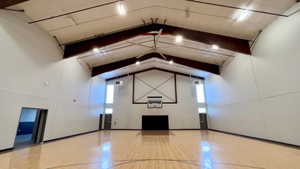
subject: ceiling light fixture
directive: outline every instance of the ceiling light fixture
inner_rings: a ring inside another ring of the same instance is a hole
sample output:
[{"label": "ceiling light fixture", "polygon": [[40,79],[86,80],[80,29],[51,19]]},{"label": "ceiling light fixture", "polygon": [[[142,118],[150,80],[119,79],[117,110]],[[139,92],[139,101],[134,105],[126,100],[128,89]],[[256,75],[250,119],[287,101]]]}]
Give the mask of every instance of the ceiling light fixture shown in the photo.
[{"label": "ceiling light fixture", "polygon": [[100,49],[99,48],[95,48],[94,47],[93,52],[96,54],[100,53]]},{"label": "ceiling light fixture", "polygon": [[182,43],[183,41],[183,36],[179,35],[178,34],[175,38],[175,43]]},{"label": "ceiling light fixture", "polygon": [[116,4],[116,7],[119,15],[121,16],[125,16],[127,13],[126,7],[125,6],[122,0],[120,1]]},{"label": "ceiling light fixture", "polygon": [[136,61],[135,65],[136,63],[136,65],[140,65],[140,61]]},{"label": "ceiling light fixture", "polygon": [[214,50],[218,50],[220,48],[218,47],[220,46],[213,44],[211,48]]},{"label": "ceiling light fixture", "polygon": [[170,59],[169,64],[173,64],[174,62],[175,61],[171,60]]},{"label": "ceiling light fixture", "polygon": [[106,52],[103,50],[99,48],[95,48],[94,47],[93,52],[96,56],[101,56],[106,55]]},{"label": "ceiling light fixture", "polygon": [[246,20],[248,17],[249,19],[250,13],[250,12],[246,10],[240,12],[238,18],[237,16],[237,21],[240,22]]}]

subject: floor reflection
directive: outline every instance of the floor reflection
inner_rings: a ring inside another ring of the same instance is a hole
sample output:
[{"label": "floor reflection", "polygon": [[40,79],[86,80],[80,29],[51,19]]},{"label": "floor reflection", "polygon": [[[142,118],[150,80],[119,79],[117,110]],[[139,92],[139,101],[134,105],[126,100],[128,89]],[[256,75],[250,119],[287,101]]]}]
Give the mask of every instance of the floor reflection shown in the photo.
[{"label": "floor reflection", "polygon": [[166,136],[173,135],[171,131],[167,130],[142,130],[139,134],[143,136]]},{"label": "floor reflection", "polygon": [[206,141],[202,141],[200,147],[201,145],[201,155],[202,153],[201,157],[200,162],[201,160],[201,168],[204,169],[214,169],[213,165],[213,161],[212,157],[211,148],[210,144]]},{"label": "floor reflection", "polygon": [[[172,131],[173,135],[141,135],[139,131],[102,131],[100,132],[61,140],[4,153],[0,153],[0,169],[112,169],[197,169],[276,169],[299,169],[300,151],[294,148],[267,143],[245,138],[241,138],[216,132],[196,131]],[[273,152],[281,152],[279,154]]]},{"label": "floor reflection", "polygon": [[111,154],[111,142],[106,142],[102,144],[101,151],[102,157],[100,167],[100,169],[107,169],[111,168],[112,163]]}]

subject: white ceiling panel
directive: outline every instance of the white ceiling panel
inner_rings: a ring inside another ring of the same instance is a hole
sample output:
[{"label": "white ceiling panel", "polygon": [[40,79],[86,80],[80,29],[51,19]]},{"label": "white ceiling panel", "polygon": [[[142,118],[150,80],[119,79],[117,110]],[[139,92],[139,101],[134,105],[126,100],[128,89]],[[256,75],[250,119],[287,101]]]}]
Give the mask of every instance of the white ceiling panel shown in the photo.
[{"label": "white ceiling panel", "polygon": [[[92,7],[91,9],[62,16],[35,23],[58,39],[61,44],[65,44],[115,32],[143,25],[143,21],[150,23],[152,18],[158,18],[160,24],[165,20],[168,25],[228,36],[242,39],[251,40],[256,36],[259,31],[263,29],[278,17],[260,13],[249,12],[242,22],[237,19],[246,13],[244,11],[191,2],[184,0],[124,0],[123,2],[127,10],[127,15],[123,16],[119,16],[116,9],[116,4],[112,4],[100,7],[94,8],[96,6],[114,1],[115,0],[31,0],[14,7],[20,9],[24,9],[26,14],[34,21],[64,14]],[[231,51],[220,48],[219,50],[212,50],[210,46],[199,42],[184,40],[183,44],[174,44],[174,36],[170,36],[162,35],[154,52],[160,52],[166,54],[202,62],[221,65],[229,58],[233,57],[235,53]],[[153,36],[139,36],[129,40],[131,43],[124,41],[109,45],[101,48],[101,54],[96,54],[92,51],[76,56],[82,61],[86,63],[91,67],[111,63],[125,59],[139,56],[151,52],[149,47],[154,47]],[[295,4],[297,0],[200,0],[205,2],[264,11],[274,13],[282,14]],[[165,65],[165,62],[155,63],[150,63],[146,62],[150,68],[155,65],[166,66],[170,69],[174,69],[175,66]],[[133,71],[141,68],[133,65],[128,68],[127,72]],[[132,43],[139,43],[142,45],[135,45]],[[187,66],[182,71],[187,71]],[[179,67],[175,69],[179,72]],[[120,68],[119,73],[123,73]]]},{"label": "white ceiling panel", "polygon": [[[181,26],[192,29],[250,40],[255,36],[257,32],[265,27],[277,17],[253,12],[244,22],[237,22],[234,16],[240,11],[221,7],[195,3],[182,0],[176,0],[176,4],[173,0],[124,0],[128,12],[126,16],[118,16],[115,5],[113,4],[88,10],[67,16],[65,16],[37,23],[44,29],[58,38],[61,43],[67,43],[91,37],[97,35],[106,34],[112,32],[136,26],[142,24],[142,18],[148,21],[153,18],[167,19],[168,24],[176,26]],[[31,0],[16,7],[25,9],[27,15],[34,20],[45,18],[87,8],[106,3],[112,1],[106,0]],[[295,3],[295,0],[206,0],[202,0],[206,2],[260,10],[276,13],[283,13]],[[186,13],[187,8],[189,12],[189,18]]]}]

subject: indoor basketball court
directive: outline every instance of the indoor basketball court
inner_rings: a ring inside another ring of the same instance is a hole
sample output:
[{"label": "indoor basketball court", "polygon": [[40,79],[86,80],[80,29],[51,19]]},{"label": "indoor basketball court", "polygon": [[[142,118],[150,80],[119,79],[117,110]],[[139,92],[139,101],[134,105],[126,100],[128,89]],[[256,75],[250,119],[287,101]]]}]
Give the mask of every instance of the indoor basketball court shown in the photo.
[{"label": "indoor basketball court", "polygon": [[298,0],[126,0],[0,0],[0,47],[1,51],[0,74],[0,169],[300,169],[300,78],[297,74],[300,70],[300,4]]}]

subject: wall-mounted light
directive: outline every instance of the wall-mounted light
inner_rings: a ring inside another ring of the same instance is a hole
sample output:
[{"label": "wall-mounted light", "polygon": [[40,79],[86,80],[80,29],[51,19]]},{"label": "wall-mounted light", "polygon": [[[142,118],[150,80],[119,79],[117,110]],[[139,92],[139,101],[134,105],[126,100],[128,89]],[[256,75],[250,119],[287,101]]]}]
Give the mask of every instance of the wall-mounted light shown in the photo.
[{"label": "wall-mounted light", "polygon": [[172,65],[174,62],[173,60],[170,60],[169,63],[170,64]]},{"label": "wall-mounted light", "polygon": [[182,43],[183,41],[183,36],[179,35],[178,34],[175,38],[175,43]]},{"label": "wall-mounted light", "polygon": [[119,1],[116,5],[117,11],[120,16],[125,16],[127,13],[126,7],[125,6],[123,2],[124,1]]},{"label": "wall-mounted light", "polygon": [[140,65],[140,61],[136,61],[135,65],[136,63],[136,65]]},{"label": "wall-mounted light", "polygon": [[214,50],[218,50],[219,48],[219,46],[214,44],[210,47]]}]

